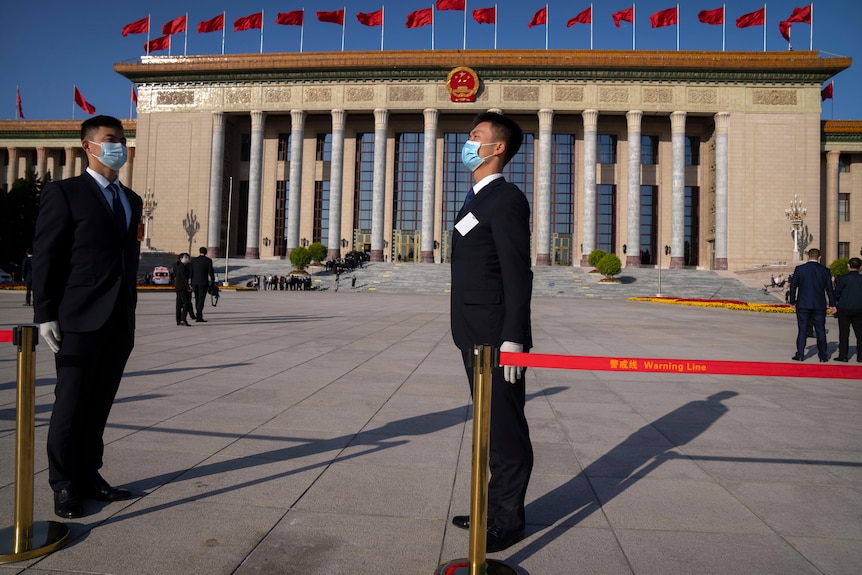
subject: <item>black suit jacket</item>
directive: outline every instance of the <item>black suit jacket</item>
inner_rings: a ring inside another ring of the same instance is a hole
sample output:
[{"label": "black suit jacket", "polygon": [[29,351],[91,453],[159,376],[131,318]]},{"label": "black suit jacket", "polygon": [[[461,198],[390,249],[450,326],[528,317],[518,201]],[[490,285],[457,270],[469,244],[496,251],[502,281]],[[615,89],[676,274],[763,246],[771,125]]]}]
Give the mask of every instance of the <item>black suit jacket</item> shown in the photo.
[{"label": "black suit jacket", "polygon": [[189,265],[189,276],[192,286],[206,287],[211,284],[215,283],[213,264],[211,259],[205,255],[201,255],[192,259]]},{"label": "black suit jacket", "polygon": [[839,311],[852,310],[862,310],[862,274],[856,271],[851,270],[846,274],[839,276],[836,280],[835,294]]},{"label": "black suit jacket", "polygon": [[827,301],[829,307],[834,307],[836,303],[832,282],[831,274],[828,268],[813,260],[809,261],[796,267],[791,279],[789,303],[799,308],[825,310]]},{"label": "black suit jacket", "polygon": [[465,236],[454,229],[451,254],[451,325],[454,344],[462,350],[470,349],[477,344],[500,345],[504,340],[523,344],[525,351],[532,347],[530,312],[532,285],[529,218],[530,212],[528,201],[518,187],[500,178],[484,187],[458,215],[456,224],[468,213],[472,213],[479,221]]},{"label": "black suit jacket", "polygon": [[111,207],[97,183],[87,172],[80,176],[50,183],[42,190],[33,246],[33,288],[36,295],[35,322],[59,321],[62,331],[87,332],[99,330],[108,320],[121,293],[125,296],[129,329],[134,329],[136,298],[136,282],[140,251],[140,244],[137,235],[142,209],[142,199],[129,188],[122,186],[131,207],[130,225],[124,235],[117,230]]}]

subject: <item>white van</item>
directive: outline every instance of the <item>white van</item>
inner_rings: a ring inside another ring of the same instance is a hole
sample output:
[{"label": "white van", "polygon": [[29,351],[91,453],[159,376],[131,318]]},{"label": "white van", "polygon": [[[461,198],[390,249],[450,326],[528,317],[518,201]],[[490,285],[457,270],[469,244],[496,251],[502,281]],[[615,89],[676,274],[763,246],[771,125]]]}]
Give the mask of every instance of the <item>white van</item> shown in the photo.
[{"label": "white van", "polygon": [[159,266],[154,267],[152,278],[152,283],[155,285],[170,285],[171,282],[170,271],[167,267]]}]

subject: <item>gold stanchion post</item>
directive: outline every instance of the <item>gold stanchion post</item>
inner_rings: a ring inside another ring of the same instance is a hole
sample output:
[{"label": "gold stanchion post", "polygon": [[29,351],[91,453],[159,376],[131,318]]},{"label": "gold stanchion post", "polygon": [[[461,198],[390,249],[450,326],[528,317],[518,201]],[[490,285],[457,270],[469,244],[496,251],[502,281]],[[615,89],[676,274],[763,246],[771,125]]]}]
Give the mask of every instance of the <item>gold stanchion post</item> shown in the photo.
[{"label": "gold stanchion post", "polygon": [[473,415],[473,429],[469,547],[469,556],[439,565],[434,575],[516,575],[516,571],[504,563],[486,558],[487,532],[487,505],[490,417],[491,416],[492,370],[497,364],[498,350],[489,345],[479,345],[474,348]]},{"label": "gold stanchion post", "polygon": [[38,342],[37,328],[33,326],[17,326],[13,333],[13,342],[18,348],[17,367],[16,459],[14,526],[0,530],[0,564],[20,561],[49,553],[61,547],[68,539],[70,531],[68,525],[52,521],[33,522],[35,406],[35,347]]}]

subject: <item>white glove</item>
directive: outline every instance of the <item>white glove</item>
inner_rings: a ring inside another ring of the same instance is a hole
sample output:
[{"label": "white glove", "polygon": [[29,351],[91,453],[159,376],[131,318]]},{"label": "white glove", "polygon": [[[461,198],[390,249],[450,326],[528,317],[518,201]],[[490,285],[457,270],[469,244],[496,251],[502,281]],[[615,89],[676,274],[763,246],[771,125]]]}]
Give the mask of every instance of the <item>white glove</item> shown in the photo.
[{"label": "white glove", "polygon": [[58,321],[52,321],[39,324],[39,330],[40,334],[47,344],[55,354],[59,352],[62,336],[60,330],[60,326]]},{"label": "white glove", "polygon": [[[504,365],[503,367],[504,379],[511,384],[514,384],[521,377],[524,367],[510,366]],[[506,341],[501,344],[500,351],[503,352],[508,352],[519,353],[523,352],[523,344]]]}]

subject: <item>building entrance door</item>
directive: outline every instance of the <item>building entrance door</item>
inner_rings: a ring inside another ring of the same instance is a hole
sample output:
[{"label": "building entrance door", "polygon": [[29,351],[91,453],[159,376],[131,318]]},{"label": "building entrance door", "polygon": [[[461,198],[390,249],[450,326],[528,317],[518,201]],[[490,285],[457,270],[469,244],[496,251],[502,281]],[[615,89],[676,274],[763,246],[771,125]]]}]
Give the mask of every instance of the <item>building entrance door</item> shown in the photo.
[{"label": "building entrance door", "polygon": [[553,233],[553,265],[564,266],[572,266],[572,234]]},{"label": "building entrance door", "polygon": [[393,244],[392,262],[413,262],[418,263],[420,259],[421,231],[397,230],[393,230]]}]

